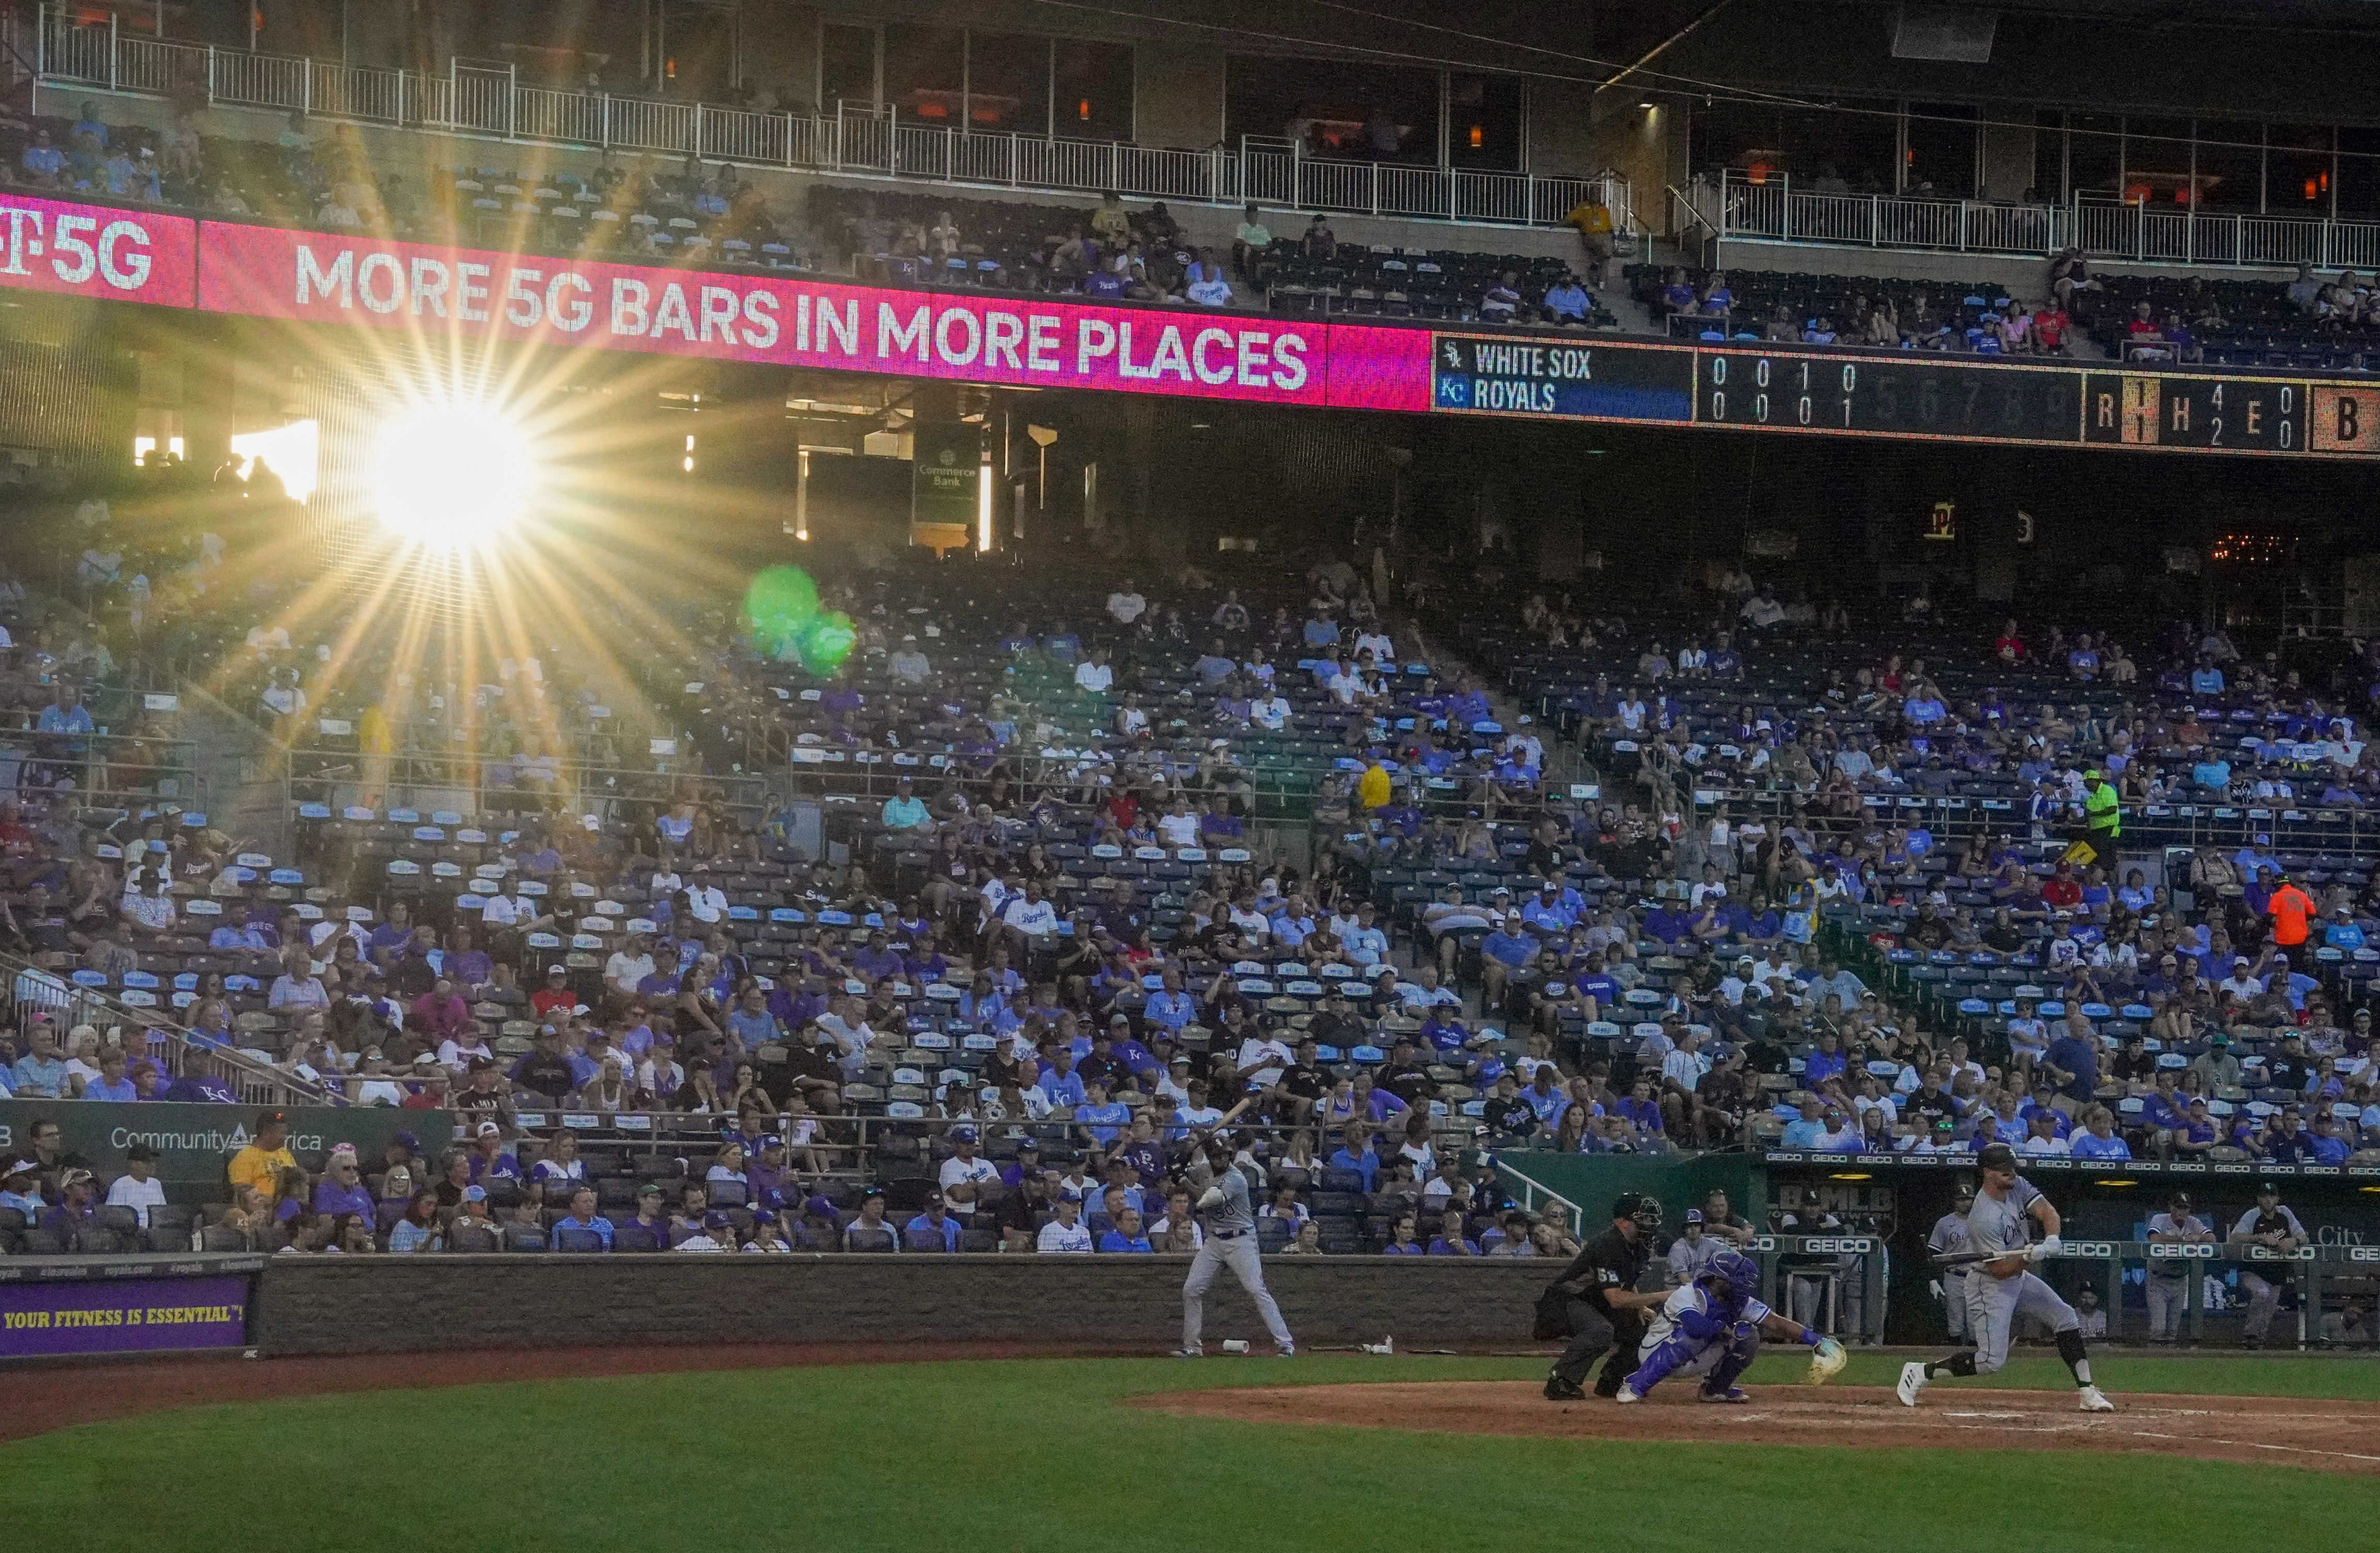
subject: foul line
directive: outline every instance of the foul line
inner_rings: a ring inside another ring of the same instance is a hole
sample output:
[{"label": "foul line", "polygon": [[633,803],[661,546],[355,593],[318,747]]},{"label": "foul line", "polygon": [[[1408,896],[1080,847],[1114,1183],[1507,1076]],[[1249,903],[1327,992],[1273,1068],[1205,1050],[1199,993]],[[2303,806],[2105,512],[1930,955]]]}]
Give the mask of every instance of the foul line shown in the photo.
[{"label": "foul line", "polygon": [[2238,1449],[2254,1449],[2380,1463],[2380,1456],[2325,1450],[2265,1442],[2227,1440],[2205,1437],[2168,1435],[2139,1430],[2128,1430],[2122,1432],[2132,1437],[2188,1443],[2210,1444]]}]

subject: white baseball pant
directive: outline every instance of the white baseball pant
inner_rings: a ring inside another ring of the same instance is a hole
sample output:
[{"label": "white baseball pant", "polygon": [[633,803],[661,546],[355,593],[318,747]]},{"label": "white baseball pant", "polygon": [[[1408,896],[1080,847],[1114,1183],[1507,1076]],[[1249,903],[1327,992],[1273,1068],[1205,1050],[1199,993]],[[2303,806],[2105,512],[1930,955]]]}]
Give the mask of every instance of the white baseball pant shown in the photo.
[{"label": "white baseball pant", "polygon": [[1254,1302],[1276,1344],[1287,1349],[1294,1342],[1274,1299],[1264,1285],[1257,1236],[1251,1231],[1230,1237],[1208,1233],[1196,1254],[1183,1289],[1184,1318],[1182,1350],[1194,1353],[1202,1351],[1203,1297],[1223,1266],[1227,1264]]},{"label": "white baseball pant", "polygon": [[1976,1374],[1992,1374],[2003,1367],[2009,1355],[2015,1316],[2020,1313],[2039,1318],[2056,1331],[2079,1330],[2079,1316],[2045,1282],[2027,1270],[2006,1280],[1995,1278],[1979,1268],[1968,1277],[1968,1340],[1974,1345]]}]

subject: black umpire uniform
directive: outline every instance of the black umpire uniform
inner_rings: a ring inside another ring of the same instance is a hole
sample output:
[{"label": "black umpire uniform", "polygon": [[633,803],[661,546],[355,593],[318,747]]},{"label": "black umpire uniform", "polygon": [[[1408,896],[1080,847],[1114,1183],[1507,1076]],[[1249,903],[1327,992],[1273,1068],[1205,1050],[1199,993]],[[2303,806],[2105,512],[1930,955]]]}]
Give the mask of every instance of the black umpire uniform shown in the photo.
[{"label": "black umpire uniform", "polygon": [[1570,1343],[1547,1379],[1546,1393],[1550,1401],[1578,1397],[1596,1357],[1608,1350],[1611,1353],[1593,1389],[1598,1396],[1614,1397],[1623,1380],[1637,1365],[1637,1352],[1648,1325],[1647,1312],[1637,1307],[1614,1309],[1608,1297],[1613,1291],[1635,1292],[1650,1259],[1660,1207],[1655,1200],[1627,1192],[1614,1202],[1613,1219],[1633,1221],[1637,1231],[1632,1239],[1617,1224],[1603,1236],[1589,1244],[1541,1297],[1538,1308],[1538,1337],[1570,1336]]}]

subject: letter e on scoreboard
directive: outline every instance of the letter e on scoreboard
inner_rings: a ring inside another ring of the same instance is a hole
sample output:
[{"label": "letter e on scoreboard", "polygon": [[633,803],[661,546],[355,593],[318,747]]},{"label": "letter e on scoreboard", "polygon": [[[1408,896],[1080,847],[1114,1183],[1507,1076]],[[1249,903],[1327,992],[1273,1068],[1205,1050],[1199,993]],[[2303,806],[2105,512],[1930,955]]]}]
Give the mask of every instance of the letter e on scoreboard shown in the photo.
[{"label": "letter e on scoreboard", "polygon": [[2380,455],[2380,388],[2367,389],[2353,386],[2317,384],[2313,390],[2314,419],[2311,445],[2313,452]]}]

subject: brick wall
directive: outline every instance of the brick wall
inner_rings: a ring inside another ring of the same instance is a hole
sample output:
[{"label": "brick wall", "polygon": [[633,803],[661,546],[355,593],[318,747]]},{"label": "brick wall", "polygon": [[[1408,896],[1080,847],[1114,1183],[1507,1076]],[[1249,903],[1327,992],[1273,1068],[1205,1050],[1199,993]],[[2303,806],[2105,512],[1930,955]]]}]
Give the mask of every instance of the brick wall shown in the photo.
[{"label": "brick wall", "polygon": [[[743,1341],[1050,1341],[1092,1347],[1170,1347],[1179,1340],[1180,1288],[1190,1259],[1179,1256],[1065,1258],[997,1255],[965,1257],[837,1256],[545,1256],[273,1258],[261,1280],[256,1330],[262,1350],[275,1355],[466,1348]],[[1302,1344],[1396,1341],[1400,1348],[1524,1344],[1536,1295],[1558,1269],[1548,1261],[1268,1258],[1266,1280]],[[1210,1351],[1226,1337],[1266,1341],[1250,1300],[1227,1272],[1206,1298],[1206,1341]]]}]

